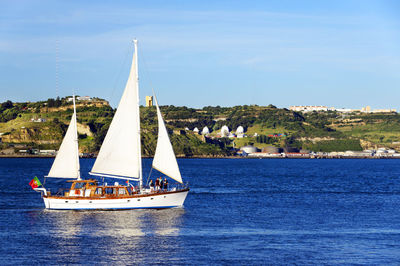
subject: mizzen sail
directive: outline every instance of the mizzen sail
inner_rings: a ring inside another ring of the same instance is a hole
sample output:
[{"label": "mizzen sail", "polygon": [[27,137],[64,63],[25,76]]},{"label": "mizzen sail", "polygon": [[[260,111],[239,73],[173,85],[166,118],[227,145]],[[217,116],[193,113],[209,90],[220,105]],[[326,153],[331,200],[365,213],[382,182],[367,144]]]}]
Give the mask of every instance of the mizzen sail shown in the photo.
[{"label": "mizzen sail", "polygon": [[[141,175],[141,157],[139,107],[139,93],[137,65],[137,49],[135,49],[130,74],[125,89],[113,119],[111,123],[96,160],[90,174],[94,175],[127,179],[138,179]],[[135,40],[135,48],[137,47]]]},{"label": "mizzen sail", "polygon": [[46,177],[63,178],[74,178],[80,179],[80,169],[79,158],[78,143],[77,126],[76,115],[75,100],[75,96],[73,96],[74,111],[68,128],[55,159],[49,173]]},{"label": "mizzen sail", "polygon": [[165,124],[160,111],[156,97],[154,96],[157,111],[158,125],[158,137],[155,155],[153,161],[152,167],[157,170],[161,172],[175,180],[182,183],[182,179],[173,148],[171,144]]}]

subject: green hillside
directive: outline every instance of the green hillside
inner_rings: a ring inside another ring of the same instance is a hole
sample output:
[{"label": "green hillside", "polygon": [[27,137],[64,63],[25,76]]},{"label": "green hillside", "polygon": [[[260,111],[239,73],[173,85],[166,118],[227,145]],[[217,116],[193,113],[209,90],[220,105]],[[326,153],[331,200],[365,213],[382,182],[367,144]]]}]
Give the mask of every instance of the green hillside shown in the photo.
[{"label": "green hillside", "polygon": [[[50,99],[46,101],[31,103],[13,103],[9,101],[1,104],[0,111],[0,125],[1,141],[0,149],[5,153],[15,153],[22,149],[58,149],[67,128],[73,112],[72,102],[68,102],[68,97],[60,99]],[[98,151],[104,138],[115,112],[104,99],[94,99],[91,101],[77,101],[77,116],[80,151],[86,153],[94,153]],[[199,156],[203,155],[212,156],[230,155],[230,151],[227,148],[205,142],[199,134],[185,134],[185,131],[181,131],[173,132],[175,127],[168,125],[167,126],[171,133],[171,140],[177,156]],[[155,152],[157,133],[157,122],[155,109],[141,107],[142,125],[142,147],[144,156],[152,156]]]},{"label": "green hillside", "polygon": [[[397,113],[375,114],[359,113],[344,114],[335,112],[316,112],[304,114],[278,108],[272,105],[266,106],[249,106],[245,105],[232,107],[209,106],[199,109],[185,107],[165,106],[161,107],[175,152],[179,156],[224,156],[233,154],[232,147],[239,147],[251,144],[260,148],[271,146],[283,148],[289,147],[293,148],[316,151],[335,151],[358,150],[377,147],[400,148],[400,117]],[[0,107],[0,137],[2,141],[0,147],[2,153],[14,153],[21,149],[58,149],[63,136],[72,115],[72,103],[66,97],[37,102],[13,103],[9,101],[2,103]],[[115,111],[105,100],[94,98],[89,101],[77,101],[78,127],[80,152],[93,153],[98,151],[106,133]],[[141,117],[143,152],[144,156],[152,156],[155,150],[157,134],[157,120],[155,107],[141,107]],[[225,124],[234,132],[238,126],[244,127],[246,136],[242,138],[221,138],[220,130]],[[192,131],[196,127],[201,131],[206,125],[211,131],[208,139]]]}]

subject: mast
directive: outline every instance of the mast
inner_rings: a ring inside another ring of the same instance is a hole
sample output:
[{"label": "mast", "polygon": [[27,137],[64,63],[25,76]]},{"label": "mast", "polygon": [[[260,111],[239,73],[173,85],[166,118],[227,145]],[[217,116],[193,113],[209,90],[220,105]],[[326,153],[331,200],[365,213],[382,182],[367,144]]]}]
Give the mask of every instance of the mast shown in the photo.
[{"label": "mast", "polygon": [[139,90],[139,86],[138,65],[138,48],[137,44],[138,42],[135,38],[134,42],[134,46],[136,55],[135,57],[135,61],[136,69],[135,67],[136,73],[136,78],[135,83],[136,81],[137,95],[137,120],[138,136],[137,141],[138,141],[137,145],[138,149],[138,158],[139,184],[140,190],[143,186],[142,167],[141,146],[141,142],[140,121],[140,105]]},{"label": "mast", "polygon": [[77,149],[76,150],[76,162],[78,167],[77,170],[77,180],[81,180],[80,173],[79,155],[79,148],[78,139],[76,115],[76,107],[75,100],[75,96],[73,93],[73,104],[75,120],[75,130],[74,128],[75,136],[74,141],[76,145]]}]

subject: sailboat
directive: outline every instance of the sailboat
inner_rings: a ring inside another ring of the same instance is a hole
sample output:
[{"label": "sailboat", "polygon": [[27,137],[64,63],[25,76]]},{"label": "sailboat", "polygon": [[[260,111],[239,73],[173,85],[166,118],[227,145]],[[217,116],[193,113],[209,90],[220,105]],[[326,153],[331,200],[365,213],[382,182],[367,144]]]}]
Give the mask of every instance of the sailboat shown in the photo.
[{"label": "sailboat", "polygon": [[[178,182],[176,186],[164,186],[159,188],[150,187],[143,182],[140,129],[139,96],[139,89],[137,47],[137,40],[134,40],[134,51],[130,74],[124,92],[95,162],[89,174],[103,180],[102,184],[95,178],[81,179],[79,160],[75,99],[73,98],[74,111],[65,136],[47,177],[73,179],[66,182],[71,182],[71,187],[54,195],[44,187],[33,188],[41,193],[46,209],[72,210],[89,209],[114,209],[169,208],[182,206],[189,191],[189,187],[183,183],[181,174],[156,97],[154,96],[158,121],[158,137],[156,149],[151,167]],[[124,185],[117,182],[110,184],[104,183],[104,178],[112,178],[125,180]],[[130,182],[138,182],[136,187]]]}]

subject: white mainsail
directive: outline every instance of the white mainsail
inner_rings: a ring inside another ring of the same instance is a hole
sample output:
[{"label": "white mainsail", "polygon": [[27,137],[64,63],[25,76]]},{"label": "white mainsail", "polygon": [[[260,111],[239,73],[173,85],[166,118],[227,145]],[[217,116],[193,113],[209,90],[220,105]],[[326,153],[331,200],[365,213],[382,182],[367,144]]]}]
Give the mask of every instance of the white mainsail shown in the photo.
[{"label": "white mainsail", "polygon": [[129,77],[123,94],[113,119],[111,123],[96,160],[90,174],[93,175],[126,179],[137,180],[141,178],[141,149],[140,140],[139,93],[137,65],[137,44],[135,40],[135,51]]},{"label": "white mainsail", "polygon": [[163,118],[157,101],[156,96],[154,96],[157,111],[158,125],[158,137],[155,155],[154,156],[152,167],[173,179],[181,183],[182,183],[182,179],[180,171],[177,162],[175,154],[173,150]]},{"label": "white mainsail", "polygon": [[80,169],[79,158],[78,143],[77,126],[76,115],[75,100],[75,96],[73,96],[74,113],[73,114],[68,128],[55,159],[51,168],[47,176],[45,177],[64,178],[74,178],[80,179]]}]

